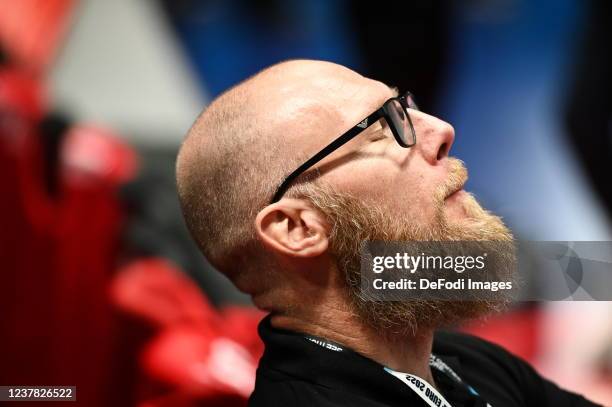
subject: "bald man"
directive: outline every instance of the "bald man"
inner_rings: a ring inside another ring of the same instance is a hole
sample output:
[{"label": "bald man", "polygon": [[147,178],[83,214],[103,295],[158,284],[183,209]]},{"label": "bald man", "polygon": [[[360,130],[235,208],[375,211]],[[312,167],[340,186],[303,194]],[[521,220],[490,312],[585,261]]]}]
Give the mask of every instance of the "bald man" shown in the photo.
[{"label": "bald man", "polygon": [[410,301],[375,301],[360,292],[360,245],[365,241],[512,241],[512,235],[500,219],[482,208],[472,195],[462,190],[468,174],[462,162],[448,155],[456,136],[451,125],[418,110],[412,96],[332,62],[297,60],[274,65],[219,96],[198,118],[183,143],[177,162],[178,191],[187,225],[205,256],[261,309],[269,313],[258,329],[266,348],[258,368],[255,389],[249,404],[253,406],[554,406],[594,405],[580,396],[564,391],[539,376],[529,365],[496,346],[466,335],[435,332],[438,327],[501,309],[507,300],[458,302],[428,300]]}]

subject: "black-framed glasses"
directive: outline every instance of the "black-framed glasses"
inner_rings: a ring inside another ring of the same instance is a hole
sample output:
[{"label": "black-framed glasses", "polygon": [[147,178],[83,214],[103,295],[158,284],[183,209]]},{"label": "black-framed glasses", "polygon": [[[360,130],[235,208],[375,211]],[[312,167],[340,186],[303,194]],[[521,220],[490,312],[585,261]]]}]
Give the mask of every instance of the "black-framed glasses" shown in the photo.
[{"label": "black-framed glasses", "polygon": [[382,106],[332,142],[300,166],[288,176],[284,180],[277,189],[272,199],[271,203],[277,202],[287,190],[293,181],[308,169],[317,163],[337,149],[348,142],[380,119],[385,119],[394,136],[395,139],[401,147],[407,148],[416,144],[416,134],[414,128],[408,109],[419,110],[411,93],[407,91],[404,95],[388,99]]}]

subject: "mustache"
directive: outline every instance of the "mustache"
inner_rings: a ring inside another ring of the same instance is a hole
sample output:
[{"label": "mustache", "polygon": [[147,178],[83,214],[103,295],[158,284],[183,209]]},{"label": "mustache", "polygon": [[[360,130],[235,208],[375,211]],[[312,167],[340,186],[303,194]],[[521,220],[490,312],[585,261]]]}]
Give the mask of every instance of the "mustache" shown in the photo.
[{"label": "mustache", "polygon": [[449,174],[447,180],[436,189],[436,197],[439,202],[441,202],[452,193],[462,188],[468,180],[468,171],[463,161],[452,156],[449,160]]}]

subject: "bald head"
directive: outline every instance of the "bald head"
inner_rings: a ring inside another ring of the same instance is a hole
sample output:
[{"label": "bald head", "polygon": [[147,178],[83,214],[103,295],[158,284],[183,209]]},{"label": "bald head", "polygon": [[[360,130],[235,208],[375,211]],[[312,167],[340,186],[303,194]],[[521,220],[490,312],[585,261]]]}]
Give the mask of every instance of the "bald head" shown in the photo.
[{"label": "bald head", "polygon": [[339,132],[354,124],[364,113],[390,96],[390,92],[386,85],[366,78],[340,65],[320,61],[299,60],[281,63],[271,67],[227,91],[210,104],[198,118],[190,130],[181,148],[177,162],[177,182],[179,195],[187,225],[206,257],[237,284],[242,272],[262,265],[257,260],[261,253],[253,225],[254,219],[259,210],[269,202],[275,189],[285,176]]},{"label": "bald head", "polygon": [[[400,107],[402,126],[410,125],[418,141],[409,147],[398,139],[397,120],[383,118],[367,123],[366,129],[348,133],[354,137],[338,138],[351,128],[359,129],[361,122],[397,93],[383,83],[366,78],[342,66],[321,61],[292,61],[273,66],[224,93],[203,112],[191,129],[180,151],[177,164],[178,190],[187,224],[206,257],[244,292],[251,294],[255,305],[285,318],[306,321],[335,320],[329,315],[345,310],[378,331],[394,326],[401,332],[416,331],[418,326],[431,326],[481,312],[486,306],[455,308],[433,302],[404,303],[368,301],[360,290],[361,270],[360,248],[363,241],[465,240],[511,240],[511,235],[501,220],[483,209],[472,196],[462,190],[468,173],[460,161],[448,156],[454,140],[454,130],[448,123],[418,110],[414,105]],[[280,200],[270,203],[276,189],[287,176],[333,140],[346,141],[293,182]]]}]

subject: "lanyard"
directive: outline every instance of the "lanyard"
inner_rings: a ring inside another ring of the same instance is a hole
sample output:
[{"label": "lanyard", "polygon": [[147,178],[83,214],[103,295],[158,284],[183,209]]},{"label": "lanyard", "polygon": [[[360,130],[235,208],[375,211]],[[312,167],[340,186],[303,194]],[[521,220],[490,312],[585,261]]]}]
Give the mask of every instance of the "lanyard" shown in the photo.
[{"label": "lanyard", "polygon": [[[415,375],[399,372],[386,367],[385,366],[384,370],[400,380],[404,383],[420,397],[431,407],[453,407],[432,385],[423,379]],[[465,387],[474,395],[479,396],[475,389],[467,384],[443,361],[436,356],[431,354],[429,363],[430,367],[437,369]],[[486,407],[492,407],[488,402]]]},{"label": "lanyard", "polygon": [[450,403],[432,386],[424,380],[414,375],[398,372],[385,367],[385,371],[399,379],[409,387],[431,407],[452,407]]}]

